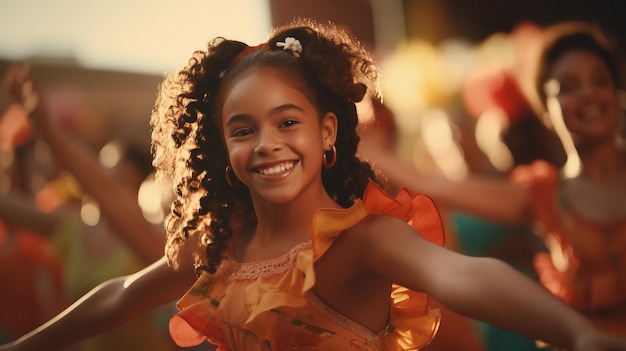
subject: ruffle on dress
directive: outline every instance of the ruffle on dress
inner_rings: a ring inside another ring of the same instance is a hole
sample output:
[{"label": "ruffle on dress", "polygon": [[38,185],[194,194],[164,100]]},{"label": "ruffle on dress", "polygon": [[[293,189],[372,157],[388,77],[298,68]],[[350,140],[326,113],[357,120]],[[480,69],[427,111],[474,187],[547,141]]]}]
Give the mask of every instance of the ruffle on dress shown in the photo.
[{"label": "ruffle on dress", "polygon": [[[427,240],[443,246],[444,238],[442,220],[436,207],[431,199],[422,195],[413,195],[403,189],[395,199],[383,191],[371,180],[362,199],[348,209],[320,209],[313,220],[312,242],[301,244],[276,261],[270,260],[274,268],[272,273],[256,272],[255,281],[246,285],[243,294],[248,315],[241,328],[254,334],[261,340],[276,340],[296,324],[307,327],[315,337],[332,337],[333,331],[325,332],[314,324],[307,324],[306,316],[298,315],[300,309],[311,302],[306,295],[312,293],[311,289],[315,284],[314,262],[324,255],[338,236],[346,229],[355,225],[369,214],[393,216],[406,222]],[[216,275],[203,274],[177,305],[181,311],[170,322],[170,335],[179,346],[194,346],[207,339],[212,343],[224,345],[226,338],[218,320],[217,309],[223,296],[231,292],[243,265],[226,258]],[[440,321],[439,310],[429,308],[429,296],[394,284],[391,295],[391,313],[389,327],[377,334],[364,335],[363,342],[382,345],[381,349],[393,351],[416,350],[428,344],[437,332]],[[368,349],[358,345],[353,349]],[[245,279],[253,278],[248,275]]]}]

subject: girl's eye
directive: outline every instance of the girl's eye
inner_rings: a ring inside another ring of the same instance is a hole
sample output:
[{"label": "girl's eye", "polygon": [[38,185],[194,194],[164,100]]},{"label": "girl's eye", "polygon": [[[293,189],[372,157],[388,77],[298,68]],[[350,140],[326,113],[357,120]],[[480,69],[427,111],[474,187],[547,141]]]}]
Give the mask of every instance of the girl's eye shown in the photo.
[{"label": "girl's eye", "polygon": [[560,82],[559,93],[569,93],[578,90],[580,87],[580,83],[571,79],[567,79]]},{"label": "girl's eye", "polygon": [[282,122],[280,126],[283,127],[289,127],[297,124],[298,122],[294,120],[287,120],[283,122]]},{"label": "girl's eye", "polygon": [[612,85],[612,81],[610,78],[600,77],[595,80],[595,85],[601,87],[606,87]]},{"label": "girl's eye", "polygon": [[234,137],[245,136],[249,135],[253,133],[251,129],[244,128],[240,128],[236,130],[232,133],[233,138]]},{"label": "girl's eye", "polygon": [[569,83],[570,84],[562,84],[560,88],[560,93],[569,93],[578,90],[578,85]]}]

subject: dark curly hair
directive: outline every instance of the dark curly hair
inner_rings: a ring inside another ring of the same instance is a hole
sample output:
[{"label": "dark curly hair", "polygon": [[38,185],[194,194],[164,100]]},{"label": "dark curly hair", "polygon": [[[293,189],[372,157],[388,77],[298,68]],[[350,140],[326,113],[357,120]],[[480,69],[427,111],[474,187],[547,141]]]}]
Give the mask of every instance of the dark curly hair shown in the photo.
[{"label": "dark curly hair", "polygon": [[[248,189],[239,181],[232,187],[228,185],[225,170],[229,162],[221,125],[222,89],[237,79],[243,71],[255,66],[268,66],[295,72],[305,83],[312,103],[316,105],[321,116],[328,112],[334,112],[338,119],[338,133],[336,142],[337,162],[333,168],[322,170],[323,184],[329,195],[341,206],[347,207],[362,196],[370,178],[375,180],[375,175],[369,164],[357,158],[356,153],[359,140],[356,131],[358,120],[355,103],[360,101],[369,93],[378,96],[377,69],[372,58],[359,43],[331,24],[321,24],[310,20],[298,19],[288,25],[275,29],[262,49],[253,50],[242,42],[218,38],[209,43],[207,51],[196,51],[186,66],[178,71],[166,76],[159,89],[159,94],[151,118],[153,163],[160,177],[174,183],[176,196],[165,222],[167,237],[166,252],[169,264],[177,268],[187,239],[193,236],[200,239],[199,249],[194,249],[196,268],[214,273],[222,258],[233,232],[253,227],[257,221]],[[303,47],[299,58],[275,44],[289,37],[297,38]]]}]

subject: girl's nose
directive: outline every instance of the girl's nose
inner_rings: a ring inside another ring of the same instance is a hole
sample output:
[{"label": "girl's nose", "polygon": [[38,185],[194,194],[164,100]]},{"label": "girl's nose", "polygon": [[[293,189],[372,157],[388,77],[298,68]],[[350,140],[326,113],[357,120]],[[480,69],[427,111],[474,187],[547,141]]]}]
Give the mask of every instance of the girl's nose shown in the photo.
[{"label": "girl's nose", "polygon": [[588,84],[582,84],[580,87],[579,91],[579,95],[583,98],[590,98],[595,96],[599,94],[601,94],[602,89],[603,88],[596,85],[590,83]]},{"label": "girl's nose", "polygon": [[588,84],[581,84],[581,85],[579,89],[579,94],[584,97],[587,97],[592,95],[594,91],[594,87]]},{"label": "girl's nose", "polygon": [[255,147],[255,153],[260,154],[267,154],[281,149],[282,142],[279,136],[275,131],[267,130],[262,130],[257,133],[257,143]]}]

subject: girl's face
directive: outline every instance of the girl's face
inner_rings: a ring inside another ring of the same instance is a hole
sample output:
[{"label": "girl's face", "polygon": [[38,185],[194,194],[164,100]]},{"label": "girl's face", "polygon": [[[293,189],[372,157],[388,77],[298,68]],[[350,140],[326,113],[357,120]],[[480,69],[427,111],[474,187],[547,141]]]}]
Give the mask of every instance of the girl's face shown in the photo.
[{"label": "girl's face", "polygon": [[601,59],[591,52],[583,50],[573,50],[564,54],[556,60],[549,73],[549,79],[554,79],[558,82],[559,90],[556,96],[560,104],[565,125],[577,141],[586,140],[600,140],[608,138],[612,139],[619,124],[619,103],[615,84],[608,68]]},{"label": "girl's face", "polygon": [[258,196],[266,201],[279,204],[286,203],[307,190],[319,192],[323,187],[321,180],[322,157],[324,150],[329,150],[335,141],[337,121],[334,114],[328,113],[320,121],[319,112],[305,93],[304,84],[288,72],[276,68],[264,67],[255,67],[245,72],[232,83],[227,89],[222,110],[222,122],[225,140],[231,165],[238,179],[250,188],[253,199]]}]

